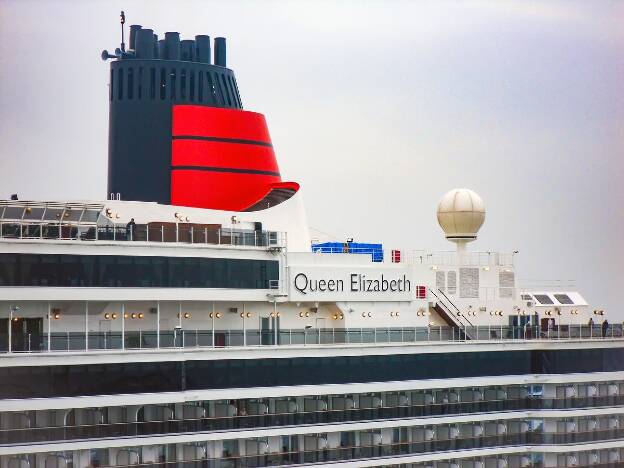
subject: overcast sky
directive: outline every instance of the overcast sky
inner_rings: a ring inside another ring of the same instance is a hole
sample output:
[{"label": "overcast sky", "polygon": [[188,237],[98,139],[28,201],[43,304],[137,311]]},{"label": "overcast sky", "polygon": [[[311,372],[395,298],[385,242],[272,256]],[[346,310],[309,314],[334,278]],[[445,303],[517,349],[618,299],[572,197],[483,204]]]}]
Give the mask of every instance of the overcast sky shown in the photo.
[{"label": "overcast sky", "polygon": [[177,31],[189,39],[200,33],[228,38],[228,65],[235,71],[245,108],[266,114],[283,178],[301,183],[311,226],[342,239],[348,236],[363,241],[382,241],[387,248],[449,249],[434,216],[438,199],[452,187],[469,187],[486,200],[487,220],[471,250],[517,251],[518,278],[529,280],[576,280],[577,287],[595,307],[606,309],[612,319],[624,319],[624,307],[615,299],[624,282],[624,91],[624,1],[372,2],[261,2],[53,1],[0,0],[0,199],[17,192],[22,199],[106,199],[108,105],[107,96],[108,65],[99,59],[101,49],[114,50],[120,41],[118,14],[125,9],[128,24],[139,23],[158,32]]}]

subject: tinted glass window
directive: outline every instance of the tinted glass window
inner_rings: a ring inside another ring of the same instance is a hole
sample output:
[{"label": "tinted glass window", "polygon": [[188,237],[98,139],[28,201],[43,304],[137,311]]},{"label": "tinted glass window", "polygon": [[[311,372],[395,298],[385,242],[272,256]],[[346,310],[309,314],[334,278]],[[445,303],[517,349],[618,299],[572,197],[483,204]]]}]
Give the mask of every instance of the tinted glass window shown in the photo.
[{"label": "tinted glass window", "polygon": [[41,220],[43,216],[44,210],[44,208],[38,207],[27,207],[25,210],[23,218],[25,219],[32,220]]},{"label": "tinted glass window", "polygon": [[95,210],[85,210],[85,211],[81,220],[81,222],[96,222],[99,216],[100,212]]},{"label": "tinted glass window", "polygon": [[269,289],[271,282],[279,279],[278,261],[187,257],[132,256],[112,255],[60,255],[38,254],[0,254],[0,286],[50,286],[73,287],[157,287]]},{"label": "tinted glass window", "polygon": [[16,261],[16,254],[7,254],[6,262],[0,262],[0,286],[6,286],[14,284],[18,281],[16,277],[17,271],[13,266]]},{"label": "tinted glass window", "polygon": [[64,210],[63,208],[47,208],[45,211],[43,219],[53,221],[58,221],[62,219],[62,217]]},{"label": "tinted glass window", "polygon": [[63,216],[63,221],[68,222],[77,222],[81,219],[83,211],[81,208],[75,209],[68,208],[64,211]]},{"label": "tinted glass window", "polygon": [[8,206],[5,210],[3,215],[3,219],[22,219],[25,210],[23,206],[15,207]]},{"label": "tinted glass window", "polygon": [[316,357],[276,359],[228,359],[201,361],[138,363],[114,363],[102,365],[76,365],[13,367],[0,367],[0,398],[25,398],[109,394],[158,392],[189,390],[354,383],[417,380],[421,379],[536,374],[562,374],[584,372],[611,372],[624,370],[624,349],[582,349],[554,351],[498,351],[455,353],[441,353],[389,356]]}]

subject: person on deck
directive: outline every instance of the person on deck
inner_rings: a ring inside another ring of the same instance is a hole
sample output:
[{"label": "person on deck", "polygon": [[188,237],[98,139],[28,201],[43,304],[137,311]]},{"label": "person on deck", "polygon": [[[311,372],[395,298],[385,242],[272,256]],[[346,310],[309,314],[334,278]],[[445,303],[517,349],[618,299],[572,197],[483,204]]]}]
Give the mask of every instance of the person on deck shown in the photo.
[{"label": "person on deck", "polygon": [[130,218],[132,219],[127,223],[126,228],[126,234],[129,240],[134,240],[135,237],[136,225],[134,218]]}]

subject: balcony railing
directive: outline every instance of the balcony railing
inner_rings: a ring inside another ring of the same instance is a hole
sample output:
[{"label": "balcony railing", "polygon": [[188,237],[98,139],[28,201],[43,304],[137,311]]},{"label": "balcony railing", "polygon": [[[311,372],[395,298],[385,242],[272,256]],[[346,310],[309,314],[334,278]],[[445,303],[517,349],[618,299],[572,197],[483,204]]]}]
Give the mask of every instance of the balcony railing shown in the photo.
[{"label": "balcony railing", "polygon": [[[440,342],[485,342],[583,340],[624,339],[624,324],[611,324],[605,328],[599,325],[558,325],[552,328],[488,325],[457,328],[445,326],[389,328],[324,328],[267,330],[251,329],[190,329],[95,332],[55,332],[39,335],[13,333],[11,337],[11,353],[78,352],[110,350],[179,349],[279,346],[343,346],[405,344]],[[7,335],[0,335],[0,352],[6,353],[8,349]]]},{"label": "balcony railing", "polygon": [[434,417],[447,415],[530,410],[582,408],[614,406],[624,404],[624,395],[615,395],[579,398],[560,398],[556,399],[526,398],[446,403],[417,404],[391,407],[355,408],[344,410],[305,411],[276,414],[250,415],[238,415],[226,417],[215,417],[176,419],[161,421],[123,422],[43,427],[0,429],[0,444],[19,444],[97,438],[136,437],[163,434],[217,431],[243,430],[317,424],[328,424],[422,417]]},{"label": "balcony railing", "polygon": [[[529,445],[544,445],[588,442],[618,439],[624,437],[623,429],[587,433],[567,434],[532,432],[526,433],[427,441],[401,442],[391,442],[372,445],[348,446],[310,450],[284,451],[254,455],[235,455],[224,452],[221,457],[187,461],[183,466],[190,467],[229,468],[308,464],[308,463],[327,464],[335,462],[386,457],[396,457],[445,451],[467,450],[497,447],[509,447]],[[140,467],[168,467],[179,466],[168,462],[132,465]],[[544,467],[543,462],[533,462],[524,466],[533,468]],[[592,466],[615,467],[622,466],[618,462]]]},{"label": "balcony railing", "polygon": [[[207,459],[184,461],[184,468],[231,468],[257,466],[276,466],[279,462],[272,465],[250,465],[243,459],[247,457],[238,457],[235,459]],[[169,462],[138,463],[140,464],[132,465],[141,468],[179,468],[179,462]],[[603,462],[605,463],[587,464],[572,465],[576,468],[621,468],[621,462]],[[523,466],[526,468],[544,468],[545,464],[541,463],[531,463]],[[111,468],[119,465],[106,465],[102,468]],[[287,458],[287,462],[291,464],[291,458]],[[394,461],[392,466],[404,466],[402,465],[396,465]],[[412,466],[420,466],[420,464],[415,464]],[[458,462],[464,459],[457,459]],[[427,466],[425,463],[422,466]]]}]

